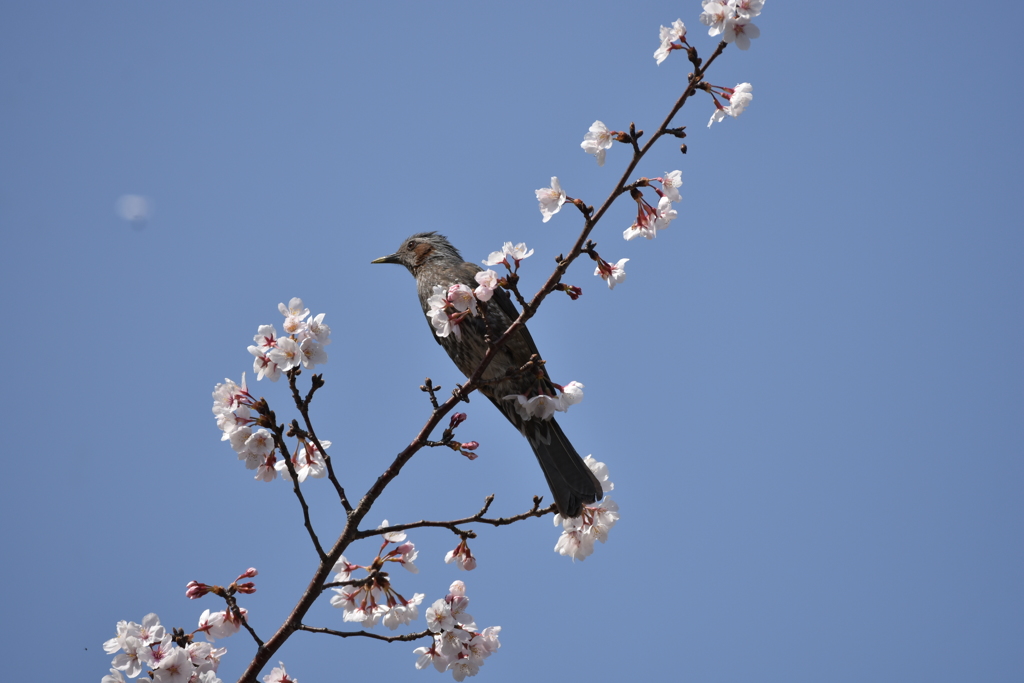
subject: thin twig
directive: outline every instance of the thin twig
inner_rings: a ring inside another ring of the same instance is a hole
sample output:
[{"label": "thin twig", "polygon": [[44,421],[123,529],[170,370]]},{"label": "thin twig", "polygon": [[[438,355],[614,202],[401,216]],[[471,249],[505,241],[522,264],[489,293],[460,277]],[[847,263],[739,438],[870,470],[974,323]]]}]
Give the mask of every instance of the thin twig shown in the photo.
[{"label": "thin twig", "polygon": [[449,521],[431,521],[423,520],[415,522],[390,526],[376,529],[359,531],[356,535],[356,539],[368,538],[386,533],[426,527],[447,528],[459,535],[466,534],[458,526],[477,522],[494,526],[503,526],[534,517],[540,517],[556,511],[556,507],[554,503],[542,509],[540,508],[541,496],[535,496],[533,507],[524,513],[504,518],[488,518],[484,517],[494,499],[494,493],[487,497],[481,510],[476,514],[462,519]]},{"label": "thin twig", "polygon": [[433,637],[434,635],[431,631],[427,630],[416,633],[393,636],[386,636],[365,631],[357,631],[349,632],[341,631],[320,627],[315,627],[307,626],[303,624],[295,630],[332,635],[344,638],[347,637],[363,637],[390,642],[406,642],[413,641],[427,637]]},{"label": "thin twig", "polygon": [[225,594],[223,596],[232,614],[235,618],[250,634],[256,643],[258,648],[262,648],[264,645],[263,641],[259,638],[255,631],[249,624],[246,617],[242,614],[235,598],[233,594]]},{"label": "thin twig", "polygon": [[332,483],[343,507],[347,512],[352,512],[352,506],[348,500],[344,490],[334,472],[332,461],[316,435],[309,416],[309,405],[316,390],[324,385],[322,375],[313,375],[311,381],[311,387],[305,399],[300,398],[296,382],[297,373],[289,373],[289,383],[293,395],[293,399],[300,413],[303,417],[307,433],[317,448],[324,460],[329,479]]},{"label": "thin twig", "polygon": [[303,515],[304,523],[312,542],[321,561],[326,560],[326,555],[312,526],[308,505],[305,500],[300,487],[297,473],[292,462],[291,457],[283,437],[283,427],[276,424],[273,430],[274,440],[286,464],[293,486],[293,491],[300,503]]}]

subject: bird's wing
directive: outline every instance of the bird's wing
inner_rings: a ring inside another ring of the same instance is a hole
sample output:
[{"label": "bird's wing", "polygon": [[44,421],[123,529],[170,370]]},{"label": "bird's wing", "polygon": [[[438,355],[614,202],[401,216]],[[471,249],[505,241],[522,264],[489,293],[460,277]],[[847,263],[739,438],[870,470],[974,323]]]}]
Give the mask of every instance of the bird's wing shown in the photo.
[{"label": "bird's wing", "polygon": [[[491,302],[497,302],[498,307],[508,320],[506,327],[516,320],[520,314],[516,308],[509,295],[504,289],[499,288],[494,290]],[[531,354],[535,354],[540,355],[536,345],[527,327],[524,325],[519,330],[519,334],[529,349]],[[550,381],[546,368],[542,366],[545,377]]]}]

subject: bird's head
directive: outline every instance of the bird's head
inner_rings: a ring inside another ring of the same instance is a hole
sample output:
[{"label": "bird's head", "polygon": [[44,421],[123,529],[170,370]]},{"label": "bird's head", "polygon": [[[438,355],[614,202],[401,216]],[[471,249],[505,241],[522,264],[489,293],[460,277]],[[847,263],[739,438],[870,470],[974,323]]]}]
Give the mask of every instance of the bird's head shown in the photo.
[{"label": "bird's head", "polygon": [[371,263],[390,263],[404,265],[415,276],[420,267],[433,261],[462,263],[463,259],[457,249],[448,242],[447,238],[435,232],[426,232],[413,235],[405,240],[395,253],[371,261]]}]

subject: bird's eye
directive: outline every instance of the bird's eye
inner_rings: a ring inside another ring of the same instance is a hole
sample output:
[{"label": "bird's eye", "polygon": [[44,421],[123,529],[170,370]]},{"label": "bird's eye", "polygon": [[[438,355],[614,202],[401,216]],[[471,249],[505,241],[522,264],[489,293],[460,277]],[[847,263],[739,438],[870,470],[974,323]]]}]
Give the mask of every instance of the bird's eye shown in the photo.
[{"label": "bird's eye", "polygon": [[412,250],[414,249],[416,245],[415,241],[409,241],[406,246],[407,250]]}]

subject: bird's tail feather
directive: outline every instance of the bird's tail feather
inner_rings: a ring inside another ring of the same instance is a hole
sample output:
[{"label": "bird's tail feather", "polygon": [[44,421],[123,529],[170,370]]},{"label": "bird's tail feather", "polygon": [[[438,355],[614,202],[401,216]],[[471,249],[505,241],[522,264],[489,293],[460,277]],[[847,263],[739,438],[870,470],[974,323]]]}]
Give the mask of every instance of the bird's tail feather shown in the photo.
[{"label": "bird's tail feather", "polygon": [[579,455],[554,419],[544,420],[532,419],[524,424],[524,432],[538,460],[561,515],[570,518],[579,516],[584,505],[591,504],[602,498],[602,485],[594,474]]},{"label": "bird's tail feather", "polygon": [[580,516],[584,505],[591,504],[603,498],[603,489],[600,482],[577,452],[558,424],[553,418],[547,420],[535,419],[524,420],[515,409],[514,403],[507,400],[499,400],[489,396],[490,400],[527,439],[540,465],[559,512],[563,517],[572,518]]}]

